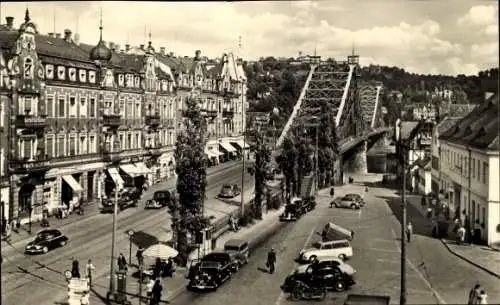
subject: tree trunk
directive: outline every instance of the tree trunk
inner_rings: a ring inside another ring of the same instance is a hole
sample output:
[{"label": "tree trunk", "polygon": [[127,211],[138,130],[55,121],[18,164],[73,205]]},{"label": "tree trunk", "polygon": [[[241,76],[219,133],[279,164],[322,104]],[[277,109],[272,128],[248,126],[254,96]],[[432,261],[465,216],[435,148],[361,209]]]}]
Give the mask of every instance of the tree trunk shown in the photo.
[{"label": "tree trunk", "polygon": [[177,250],[179,253],[179,263],[180,265],[185,267],[186,266],[190,251],[189,246],[187,232],[184,228],[179,227],[177,231]]}]

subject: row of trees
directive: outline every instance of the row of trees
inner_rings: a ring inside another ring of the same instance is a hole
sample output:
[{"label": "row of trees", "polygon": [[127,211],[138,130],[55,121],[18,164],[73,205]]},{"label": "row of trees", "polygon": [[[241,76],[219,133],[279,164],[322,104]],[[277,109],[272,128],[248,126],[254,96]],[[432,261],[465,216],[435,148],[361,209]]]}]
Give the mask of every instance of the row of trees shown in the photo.
[{"label": "row of trees", "polygon": [[[204,209],[205,192],[207,183],[207,167],[208,161],[204,151],[207,140],[207,125],[206,118],[202,115],[200,107],[201,103],[199,96],[194,95],[187,99],[184,114],[184,129],[178,134],[175,151],[177,180],[177,204],[173,212],[173,229],[176,233],[177,250],[179,251],[179,259],[182,264],[186,263],[189,254],[195,246],[189,242],[189,235],[193,236],[197,233],[210,227],[210,218],[205,216]],[[255,178],[255,197],[253,209],[247,212],[245,222],[250,218],[262,219],[262,204],[266,191],[265,179],[267,166],[270,161],[271,153],[261,133],[255,131],[252,135],[255,143],[251,149],[255,156],[255,163],[252,170]]]}]

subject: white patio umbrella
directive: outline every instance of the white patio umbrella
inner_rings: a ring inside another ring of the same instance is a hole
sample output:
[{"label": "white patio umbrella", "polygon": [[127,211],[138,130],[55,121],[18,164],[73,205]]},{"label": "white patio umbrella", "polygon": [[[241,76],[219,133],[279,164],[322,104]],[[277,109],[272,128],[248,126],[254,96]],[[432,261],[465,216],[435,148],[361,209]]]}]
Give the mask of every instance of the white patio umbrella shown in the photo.
[{"label": "white patio umbrella", "polygon": [[171,247],[167,245],[161,244],[156,244],[149,247],[143,252],[143,256],[146,257],[158,258],[166,260],[167,259],[171,257],[175,257],[178,255],[178,251]]}]

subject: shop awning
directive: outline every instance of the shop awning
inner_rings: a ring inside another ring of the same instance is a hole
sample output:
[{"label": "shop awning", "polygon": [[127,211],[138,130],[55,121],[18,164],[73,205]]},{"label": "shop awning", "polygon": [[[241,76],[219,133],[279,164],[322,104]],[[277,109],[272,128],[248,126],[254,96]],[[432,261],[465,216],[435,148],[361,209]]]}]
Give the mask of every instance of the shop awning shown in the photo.
[{"label": "shop awning", "polygon": [[242,148],[248,149],[249,147],[249,145],[248,144],[243,141],[245,140],[240,140],[236,141],[230,143],[234,143],[237,144],[240,148],[244,149]]},{"label": "shop awning", "polygon": [[132,164],[123,164],[119,166],[124,172],[133,178],[134,178],[141,175],[138,168]]},{"label": "shop awning", "polygon": [[150,169],[142,162],[137,162],[139,163],[134,163],[134,164],[136,168],[137,173],[139,173],[141,175],[146,175],[151,173],[151,169]]},{"label": "shop awning", "polygon": [[74,179],[72,175],[65,175],[61,177],[68,183],[68,184],[73,190],[75,192],[79,192],[83,191],[83,189],[79,183]]},{"label": "shop awning", "polygon": [[230,153],[238,151],[232,146],[232,145],[227,142],[222,142],[218,143],[223,147],[223,149]]},{"label": "shop awning", "polygon": [[124,182],[122,178],[118,172],[118,169],[116,168],[108,168],[107,170],[110,175],[112,179],[118,187],[120,189],[122,189],[124,185]]},{"label": "shop awning", "polygon": [[216,158],[220,155],[217,154],[213,151],[206,149],[204,150],[206,151],[204,151],[206,155],[210,158]]}]

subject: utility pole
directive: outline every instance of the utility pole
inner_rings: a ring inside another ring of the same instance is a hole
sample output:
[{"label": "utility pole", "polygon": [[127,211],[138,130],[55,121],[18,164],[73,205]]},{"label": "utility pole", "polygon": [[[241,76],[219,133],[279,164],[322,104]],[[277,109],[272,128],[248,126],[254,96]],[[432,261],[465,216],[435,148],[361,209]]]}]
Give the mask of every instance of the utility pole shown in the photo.
[{"label": "utility pole", "polygon": [[244,178],[245,174],[245,162],[246,150],[245,152],[246,143],[245,112],[244,97],[243,99],[244,91],[243,93],[244,86],[242,82],[241,86],[242,86],[241,98],[242,102],[241,117],[243,138],[242,157],[242,162],[241,183],[241,203],[240,201],[241,207],[241,216],[243,219],[244,215],[244,209],[245,211],[244,202],[244,194],[245,182]]},{"label": "utility pole", "polygon": [[407,294],[406,287],[406,238],[405,234],[406,230],[407,214],[406,191],[406,158],[404,154],[402,157],[403,180],[402,189],[402,210],[401,233],[401,282],[400,286],[401,290],[400,295],[400,305],[406,305],[407,300],[406,298]]}]

